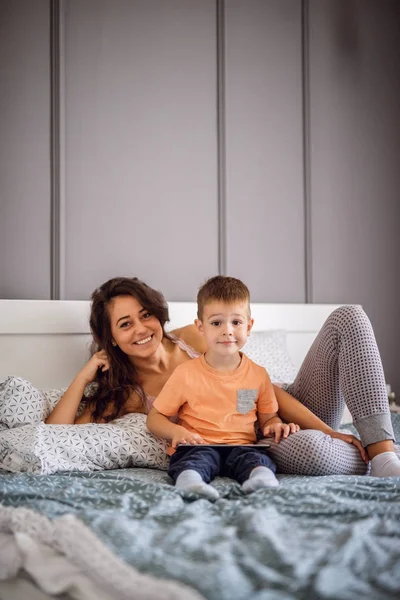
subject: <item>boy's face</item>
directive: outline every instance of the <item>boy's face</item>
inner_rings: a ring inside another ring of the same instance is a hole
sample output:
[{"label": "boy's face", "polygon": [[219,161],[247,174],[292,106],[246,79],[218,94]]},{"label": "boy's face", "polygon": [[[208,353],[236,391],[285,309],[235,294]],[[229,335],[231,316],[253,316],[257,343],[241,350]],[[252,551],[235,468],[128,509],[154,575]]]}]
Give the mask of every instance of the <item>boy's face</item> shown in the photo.
[{"label": "boy's face", "polygon": [[219,301],[212,301],[205,305],[203,311],[202,320],[196,319],[195,323],[199,331],[203,333],[207,343],[208,350],[221,356],[229,356],[240,350],[246,342],[253,324],[253,320],[249,315],[250,311],[248,302],[236,302],[229,304]]}]

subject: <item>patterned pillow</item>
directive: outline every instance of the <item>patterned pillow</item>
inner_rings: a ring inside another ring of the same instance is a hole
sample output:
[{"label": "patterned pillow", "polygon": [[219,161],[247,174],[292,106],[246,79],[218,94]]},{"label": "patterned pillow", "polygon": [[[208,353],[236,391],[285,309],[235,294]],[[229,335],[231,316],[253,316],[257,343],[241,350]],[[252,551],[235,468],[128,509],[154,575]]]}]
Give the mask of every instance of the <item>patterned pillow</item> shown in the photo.
[{"label": "patterned pillow", "polygon": [[283,330],[270,330],[272,331],[251,332],[250,336],[242,351],[252,360],[266,369],[273,383],[291,383],[296,377],[297,371],[288,353],[286,339],[286,332]]},{"label": "patterned pillow", "polygon": [[0,468],[15,472],[24,471],[34,473],[50,474],[59,471],[89,471],[134,466],[167,469],[169,460],[166,454],[168,442],[155,437],[146,429],[146,416],[142,414],[129,414],[108,424],[62,425],[47,425],[43,422],[65,391],[64,389],[44,391],[38,390],[29,382],[21,378],[12,376],[0,383]]},{"label": "patterned pillow", "polygon": [[167,470],[169,461],[166,452],[169,445],[167,441],[157,438],[148,432],[146,425],[146,414],[131,413],[108,424],[61,425],[29,424],[0,432],[0,468],[14,472],[28,472],[38,474],[50,474],[62,471],[91,471],[131,467],[148,467]]},{"label": "patterned pillow", "polygon": [[42,391],[37,389],[28,381],[19,377],[10,376],[0,383],[0,423],[10,428],[15,427],[29,423],[34,423],[42,421],[48,416],[64,393],[65,389]]}]

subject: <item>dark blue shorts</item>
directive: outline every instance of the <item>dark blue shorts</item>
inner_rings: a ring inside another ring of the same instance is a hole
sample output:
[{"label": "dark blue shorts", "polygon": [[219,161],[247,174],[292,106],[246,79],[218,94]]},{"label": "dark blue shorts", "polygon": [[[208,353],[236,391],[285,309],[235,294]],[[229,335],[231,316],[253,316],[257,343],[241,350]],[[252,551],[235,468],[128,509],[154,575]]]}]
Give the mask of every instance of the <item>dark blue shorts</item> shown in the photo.
[{"label": "dark blue shorts", "polygon": [[217,475],[230,477],[236,480],[241,484],[248,479],[251,471],[258,466],[265,466],[275,473],[276,469],[275,464],[268,455],[265,448],[259,446],[249,447],[234,446],[232,449],[228,447],[218,448],[203,445],[187,446],[178,446],[176,451],[171,457],[168,473],[175,482],[181,472],[189,469],[197,471],[205,482],[208,483]]}]

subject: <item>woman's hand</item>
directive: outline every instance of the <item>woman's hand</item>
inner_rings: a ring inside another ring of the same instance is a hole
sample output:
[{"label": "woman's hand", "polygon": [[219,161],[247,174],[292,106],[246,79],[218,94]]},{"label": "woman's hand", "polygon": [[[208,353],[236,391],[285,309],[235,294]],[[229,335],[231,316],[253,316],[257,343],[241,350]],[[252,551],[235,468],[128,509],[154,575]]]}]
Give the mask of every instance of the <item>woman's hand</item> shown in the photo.
[{"label": "woman's hand", "polygon": [[190,431],[179,425],[176,428],[176,432],[173,436],[171,442],[172,448],[176,448],[178,444],[198,445],[202,444],[206,444],[205,440],[198,434]]},{"label": "woman's hand", "polygon": [[46,420],[46,424],[72,424],[76,422],[80,423],[85,423],[88,416],[88,407],[77,421],[76,420],[76,414],[87,384],[91,383],[94,379],[99,368],[104,371],[108,370],[110,366],[106,353],[102,350],[94,354],[74,379],[68,388]]},{"label": "woman's hand", "polygon": [[364,462],[368,464],[369,463],[369,459],[366,451],[362,445],[360,440],[352,434],[346,434],[335,431],[331,431],[328,435],[329,435],[333,438],[340,439],[346,442],[355,446],[359,451]]},{"label": "woman's hand", "polygon": [[78,378],[84,381],[85,385],[89,384],[95,379],[97,372],[99,368],[103,371],[107,371],[110,367],[109,360],[104,350],[95,353],[79,373]]},{"label": "woman's hand", "polygon": [[299,425],[292,423],[281,423],[277,422],[270,425],[265,426],[263,430],[263,437],[271,437],[275,436],[275,442],[279,443],[282,436],[285,439],[291,434],[298,432],[300,429]]}]

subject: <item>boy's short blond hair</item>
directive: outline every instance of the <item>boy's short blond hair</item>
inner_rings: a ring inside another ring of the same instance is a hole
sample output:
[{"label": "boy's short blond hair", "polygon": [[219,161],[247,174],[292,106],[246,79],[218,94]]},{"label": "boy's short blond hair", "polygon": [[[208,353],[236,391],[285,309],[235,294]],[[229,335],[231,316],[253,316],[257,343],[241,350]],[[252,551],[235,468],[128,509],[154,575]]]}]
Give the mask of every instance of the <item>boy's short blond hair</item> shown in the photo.
[{"label": "boy's short blond hair", "polygon": [[213,301],[221,301],[227,304],[230,304],[236,302],[247,302],[249,305],[249,318],[250,316],[250,293],[248,288],[241,280],[231,277],[218,275],[207,280],[200,288],[197,295],[197,311],[198,319],[202,320],[203,312],[205,305]]}]

